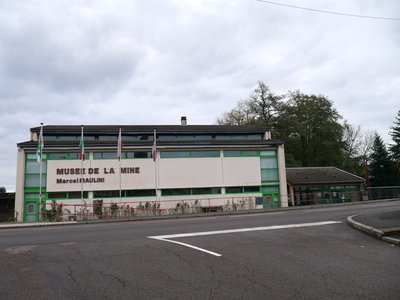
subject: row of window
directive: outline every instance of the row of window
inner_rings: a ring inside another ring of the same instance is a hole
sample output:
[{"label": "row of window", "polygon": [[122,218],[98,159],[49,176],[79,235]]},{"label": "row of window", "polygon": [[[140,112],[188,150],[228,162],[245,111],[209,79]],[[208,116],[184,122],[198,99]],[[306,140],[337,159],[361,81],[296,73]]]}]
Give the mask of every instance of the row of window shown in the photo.
[{"label": "row of window", "polygon": [[[160,158],[184,158],[207,157],[220,157],[220,150],[199,150],[189,151],[181,150],[179,151],[160,151]],[[256,150],[224,150],[223,153],[224,157],[274,157],[276,163],[276,150],[264,150],[260,151]],[[51,160],[80,159],[80,154],[76,152],[66,153],[56,152],[54,153],[48,153],[43,156],[44,159]],[[144,159],[152,157],[151,151],[123,151],[121,154],[122,159]],[[93,152],[93,159],[117,159],[117,151],[112,152]],[[32,167],[40,164],[35,162],[37,158],[35,154],[27,154],[27,167]]]},{"label": "row of window", "polygon": [[[263,138],[262,134],[222,134],[218,135],[198,134],[196,135],[158,135],[156,140],[163,141],[177,141],[181,140],[184,141],[207,140],[260,140]],[[81,137],[80,135],[44,135],[44,141],[79,141]],[[84,141],[118,141],[118,135],[84,135]],[[141,141],[139,140],[153,141],[155,135],[151,134],[149,135],[122,135],[122,141]]]},{"label": "row of window", "polygon": [[[198,195],[204,195],[221,194],[221,188],[217,187],[207,187],[203,188],[192,188],[170,189],[161,189],[161,196],[176,196],[183,195],[181,196]],[[260,193],[260,186],[237,186],[235,187],[225,187],[225,194],[255,193]],[[47,195],[47,199],[81,199],[81,191],[73,191],[71,192],[49,192]],[[145,190],[121,190],[121,197],[139,197],[156,196],[156,191],[153,189],[147,189]],[[116,198],[120,197],[120,190],[111,190],[109,191],[93,191],[93,198]],[[31,198],[39,198],[39,193],[26,193],[25,196],[26,199]],[[88,193],[86,190],[83,194],[83,198],[88,199]]]}]

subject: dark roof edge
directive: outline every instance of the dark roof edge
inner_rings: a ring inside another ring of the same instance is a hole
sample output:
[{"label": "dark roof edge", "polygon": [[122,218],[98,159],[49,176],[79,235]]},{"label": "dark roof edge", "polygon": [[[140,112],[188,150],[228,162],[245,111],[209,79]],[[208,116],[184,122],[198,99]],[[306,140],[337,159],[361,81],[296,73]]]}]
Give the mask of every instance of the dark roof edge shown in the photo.
[{"label": "dark roof edge", "polygon": [[326,167],[291,167],[286,168],[287,170],[290,169],[323,169],[328,169],[330,168],[338,170],[338,171],[346,173],[354,177],[356,177],[365,182],[365,179],[359,176],[354,174],[347,171],[334,166],[328,166]]},{"label": "dark roof edge", "polygon": [[[155,130],[161,133],[168,132],[183,132],[181,133],[200,132],[208,133],[217,132],[229,132],[236,133],[257,132],[261,133],[272,130],[259,125],[84,125],[84,130],[87,133],[92,133],[96,132],[103,133],[111,133],[113,134],[118,133],[119,128],[120,128],[131,133],[151,133]],[[81,133],[81,125],[45,125],[43,128],[45,133],[58,133],[60,132],[68,134],[68,133],[79,134]],[[39,133],[41,127],[34,127],[29,130],[35,133]]]}]

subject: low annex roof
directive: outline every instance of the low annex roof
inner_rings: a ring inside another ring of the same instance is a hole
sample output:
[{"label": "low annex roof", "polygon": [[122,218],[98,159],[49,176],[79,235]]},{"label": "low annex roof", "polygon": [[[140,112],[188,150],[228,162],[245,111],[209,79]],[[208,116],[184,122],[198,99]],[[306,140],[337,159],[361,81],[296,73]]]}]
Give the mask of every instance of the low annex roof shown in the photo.
[{"label": "low annex roof", "polygon": [[297,168],[286,168],[287,181],[289,184],[296,185],[310,185],[333,184],[349,184],[353,183],[362,184],[364,181],[364,179],[358,176],[348,172],[335,167],[301,167]]}]

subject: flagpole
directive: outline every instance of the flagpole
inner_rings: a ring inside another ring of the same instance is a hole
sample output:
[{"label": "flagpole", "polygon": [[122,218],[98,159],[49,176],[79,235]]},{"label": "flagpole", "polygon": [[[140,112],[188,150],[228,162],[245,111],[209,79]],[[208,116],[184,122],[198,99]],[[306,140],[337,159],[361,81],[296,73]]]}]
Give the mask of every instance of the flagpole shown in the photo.
[{"label": "flagpole", "polygon": [[153,160],[155,164],[155,186],[156,198],[156,202],[158,202],[159,204],[158,187],[158,178],[157,161],[157,157],[156,140],[156,129],[154,129],[153,146],[152,152]]},{"label": "flagpole", "polygon": [[80,145],[80,150],[81,168],[81,200],[85,205],[85,209],[86,207],[86,203],[83,198],[83,170],[84,152],[84,148],[83,131],[83,125],[81,125],[81,136]]},{"label": "flagpole", "polygon": [[121,168],[122,150],[122,143],[121,128],[119,128],[118,145],[118,152],[117,152],[119,163],[119,197],[120,207],[121,205],[122,192],[121,181]]},{"label": "flagpole", "polygon": [[43,221],[43,217],[42,212],[43,208],[42,197],[42,159],[43,141],[43,123],[40,123],[41,125],[39,136],[39,143],[38,148],[39,154],[38,159],[40,159],[39,174],[40,178],[39,179],[39,203],[40,203],[39,207],[40,209],[39,216],[40,221]]}]

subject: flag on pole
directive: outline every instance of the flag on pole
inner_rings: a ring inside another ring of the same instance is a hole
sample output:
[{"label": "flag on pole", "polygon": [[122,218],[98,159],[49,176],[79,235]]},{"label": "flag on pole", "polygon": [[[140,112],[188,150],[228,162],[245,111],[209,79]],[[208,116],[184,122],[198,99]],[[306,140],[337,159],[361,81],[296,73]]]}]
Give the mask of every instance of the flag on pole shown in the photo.
[{"label": "flag on pole", "polygon": [[80,158],[83,162],[85,159],[85,152],[84,145],[83,128],[83,124],[81,127],[81,136],[79,145],[80,153]]},{"label": "flag on pole", "polygon": [[157,155],[156,148],[156,131],[154,128],[154,136],[153,143],[152,152],[152,156],[154,163],[156,160]]},{"label": "flag on pole", "polygon": [[37,151],[36,153],[37,157],[37,162],[41,162],[42,158],[44,144],[43,133],[43,127],[41,124],[40,133],[38,138]]},{"label": "flag on pole", "polygon": [[120,127],[119,131],[117,151],[117,156],[119,161],[121,160],[122,152],[122,140],[121,133],[121,129]]}]

